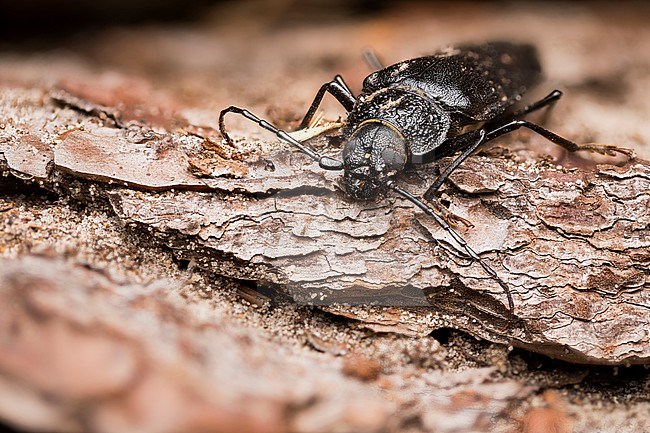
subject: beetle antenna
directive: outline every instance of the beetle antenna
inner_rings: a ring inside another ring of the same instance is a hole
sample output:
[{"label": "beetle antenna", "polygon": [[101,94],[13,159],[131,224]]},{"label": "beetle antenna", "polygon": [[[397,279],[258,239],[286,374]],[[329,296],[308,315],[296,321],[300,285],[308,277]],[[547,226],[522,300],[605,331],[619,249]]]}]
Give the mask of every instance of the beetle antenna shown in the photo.
[{"label": "beetle antenna", "polygon": [[506,294],[509,310],[512,314],[514,310],[514,304],[509,287],[487,263],[483,261],[480,257],[458,233],[433,209],[424,203],[423,201],[396,185],[393,180],[389,180],[384,184],[389,188],[394,191],[402,197],[408,200],[434,219],[466,252],[471,258],[478,262],[489,276],[496,281]]},{"label": "beetle antenna", "polygon": [[378,58],[374,50],[370,48],[366,48],[363,52],[364,59],[373,70],[376,71],[383,69],[384,67],[382,63]]},{"label": "beetle antenna", "polygon": [[256,123],[261,127],[273,133],[280,139],[296,148],[319,164],[320,168],[333,171],[339,171],[343,169],[343,162],[327,156],[322,156],[315,151],[310,147],[293,138],[285,131],[279,129],[267,121],[260,118],[249,111],[235,106],[231,106],[221,111],[219,118],[219,126],[220,132],[223,138],[228,144],[232,144],[232,140],[225,130],[224,118],[226,114],[231,112],[242,116]]}]

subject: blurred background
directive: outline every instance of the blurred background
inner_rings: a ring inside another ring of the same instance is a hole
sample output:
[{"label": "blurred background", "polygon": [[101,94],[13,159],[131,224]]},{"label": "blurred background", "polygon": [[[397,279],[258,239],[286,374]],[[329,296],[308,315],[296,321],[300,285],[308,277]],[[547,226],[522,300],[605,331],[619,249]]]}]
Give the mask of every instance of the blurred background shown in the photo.
[{"label": "blurred background", "polygon": [[[139,0],[86,1],[0,0],[0,81],[49,87],[62,81],[94,81],[100,89],[103,82],[127,77],[131,81],[139,79],[156,91],[156,97],[194,123],[214,126],[214,120],[221,107],[235,103],[266,113],[271,112],[281,127],[301,116],[320,85],[339,72],[356,93],[370,71],[361,54],[371,47],[386,64],[427,54],[453,43],[494,39],[529,42],[538,47],[547,80],[532,97],[547,93],[556,86],[567,93],[554,114],[556,128],[579,141],[597,141],[638,148],[641,155],[650,156],[646,138],[650,135],[650,94],[650,3],[642,1],[615,2],[579,1],[557,2],[449,1],[283,0]],[[334,117],[345,114],[327,97],[323,109]]]}]

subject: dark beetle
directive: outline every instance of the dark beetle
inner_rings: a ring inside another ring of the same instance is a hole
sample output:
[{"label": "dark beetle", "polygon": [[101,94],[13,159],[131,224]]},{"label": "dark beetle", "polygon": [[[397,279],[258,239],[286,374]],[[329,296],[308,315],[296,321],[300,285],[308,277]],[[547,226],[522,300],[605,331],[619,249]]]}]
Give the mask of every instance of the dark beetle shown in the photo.
[{"label": "dark beetle", "polygon": [[[534,48],[529,45],[516,45],[505,43],[493,43],[474,47],[463,47],[433,56],[404,61],[373,73],[364,80],[362,93],[351,108],[344,134],[350,137],[343,154],[344,158],[347,191],[354,197],[372,199],[383,186],[385,178],[403,169],[407,160],[416,163],[436,158],[449,151],[459,150],[478,138],[475,132],[458,141],[458,137],[479,129],[484,123],[500,116],[528,89],[540,80],[541,70]],[[371,155],[368,165],[367,154]]]},{"label": "dark beetle", "polygon": [[[509,310],[513,311],[513,300],[508,287],[447,222],[445,209],[436,201],[436,192],[447,177],[481,145],[521,127],[530,129],[570,151],[587,150],[610,155],[623,150],[607,145],[578,145],[538,125],[522,119],[525,115],[555,102],[563,95],[557,89],[541,100],[517,110],[513,109],[524,93],[541,80],[541,69],[535,48],[531,45],[502,42],[493,42],[480,45],[467,45],[443,51],[434,55],[405,61],[380,69],[365,78],[361,94],[356,98],[340,76],[321,86],[300,126],[308,127],[326,92],[332,94],[349,113],[343,132],[345,140],[342,161],[323,156],[247,110],[232,106],[222,111],[219,120],[221,134],[228,143],[232,141],[225,131],[224,116],[230,112],[241,114],[294,146],[318,162],[321,168],[328,170],[344,170],[344,188],[351,197],[359,199],[372,199],[391,190],[410,201],[436,220],[474,260],[478,261],[488,274],[498,282],[507,295]],[[423,196],[433,207],[397,186],[394,178],[410,163],[428,162],[456,152],[462,152],[440,175]]]}]

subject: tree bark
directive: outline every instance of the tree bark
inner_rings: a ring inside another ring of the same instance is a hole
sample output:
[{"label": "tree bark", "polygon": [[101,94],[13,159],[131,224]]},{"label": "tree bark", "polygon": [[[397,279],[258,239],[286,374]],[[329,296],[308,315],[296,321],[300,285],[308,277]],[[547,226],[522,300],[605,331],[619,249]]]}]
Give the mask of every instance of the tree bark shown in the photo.
[{"label": "tree bark", "polygon": [[[64,104],[89,114],[78,114],[86,127],[61,134],[61,142],[49,150],[35,135],[2,145],[3,174],[38,181],[42,186],[85,200],[105,197],[121,220],[154,234],[175,251],[178,257],[193,260],[209,272],[257,284],[259,291],[301,303],[315,304],[328,311],[362,321],[372,328],[422,336],[439,327],[454,327],[491,340],[578,362],[611,364],[647,362],[650,355],[647,331],[650,229],[650,165],[640,159],[623,160],[593,155],[565,155],[562,166],[535,157],[532,152],[512,152],[497,146],[470,158],[452,175],[442,193],[452,212],[474,225],[456,229],[509,286],[515,301],[514,317],[507,312],[505,294],[477,263],[473,262],[436,223],[407,202],[390,194],[375,201],[363,202],[350,199],[339,188],[340,173],[322,171],[309,158],[278,143],[240,143],[235,147],[219,144],[219,136],[186,132],[156,133],[143,126],[98,127],[91,122],[100,110],[81,109],[69,101]],[[404,188],[419,196],[427,189],[439,167],[434,164],[410,167],[398,180]],[[336,133],[313,140],[314,145],[336,157]],[[62,101],[60,93],[41,110],[49,110]]]}]

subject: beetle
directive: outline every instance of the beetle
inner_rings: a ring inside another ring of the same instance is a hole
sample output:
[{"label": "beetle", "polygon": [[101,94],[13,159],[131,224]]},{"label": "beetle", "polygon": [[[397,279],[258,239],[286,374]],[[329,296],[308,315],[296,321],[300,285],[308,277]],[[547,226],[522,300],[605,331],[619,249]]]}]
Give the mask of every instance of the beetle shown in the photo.
[{"label": "beetle", "polygon": [[[611,155],[625,150],[608,145],[579,145],[539,125],[523,119],[528,113],[553,105],[563,94],[557,89],[535,103],[516,109],[524,94],[540,82],[542,74],[536,48],[532,45],[497,41],[473,45],[462,45],[437,52],[432,55],[403,61],[383,68],[374,58],[369,61],[378,69],[364,79],[361,93],[356,98],[340,74],[321,86],[301,123],[300,128],[308,127],[327,92],[335,97],[349,114],[342,130],[344,141],[341,160],[318,154],[315,150],[247,110],[234,106],[221,110],[219,118],[219,129],[225,143],[233,144],[225,129],[224,116],[229,113],[236,113],[256,123],[316,161],[323,170],[343,170],[343,186],[346,193],[354,199],[371,200],[392,191],[409,201],[435,220],[501,287],[506,294],[509,313],[513,312],[514,304],[509,287],[452,227],[454,218],[437,199],[437,190],[458,166],[481,146],[503,135],[524,127],[572,152],[584,150]],[[396,179],[407,165],[437,161],[440,157],[460,153],[439,175],[421,199],[397,185]]]}]

